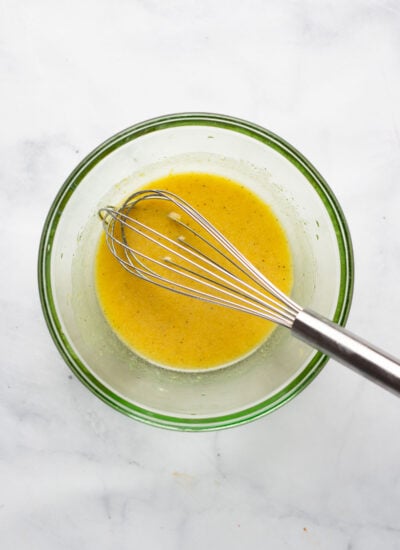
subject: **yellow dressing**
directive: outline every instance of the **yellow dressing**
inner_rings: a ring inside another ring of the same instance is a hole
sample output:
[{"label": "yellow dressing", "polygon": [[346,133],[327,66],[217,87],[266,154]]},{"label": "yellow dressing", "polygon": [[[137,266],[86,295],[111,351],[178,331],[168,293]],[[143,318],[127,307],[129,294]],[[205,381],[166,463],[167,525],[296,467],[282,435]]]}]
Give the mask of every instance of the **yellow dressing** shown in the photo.
[{"label": "yellow dressing", "polygon": [[[123,269],[109,251],[103,234],[100,240],[97,253],[95,274],[98,299],[106,319],[118,337],[136,352],[153,362],[168,367],[182,369],[208,369],[230,363],[246,355],[259,346],[275,328],[272,323],[245,313],[206,303],[176,294],[139,279]],[[240,184],[219,176],[200,173],[173,174],[152,183],[145,188],[168,190],[180,196],[198,210],[226,236],[251,262],[285,293],[290,293],[292,282],[292,265],[287,239],[279,222],[270,208],[253,193]],[[169,205],[162,205],[156,209],[146,208],[140,213],[142,221],[169,234],[174,222],[167,218]],[[150,243],[148,250],[149,254],[153,253]],[[142,250],[146,251],[146,244],[142,244]]]}]

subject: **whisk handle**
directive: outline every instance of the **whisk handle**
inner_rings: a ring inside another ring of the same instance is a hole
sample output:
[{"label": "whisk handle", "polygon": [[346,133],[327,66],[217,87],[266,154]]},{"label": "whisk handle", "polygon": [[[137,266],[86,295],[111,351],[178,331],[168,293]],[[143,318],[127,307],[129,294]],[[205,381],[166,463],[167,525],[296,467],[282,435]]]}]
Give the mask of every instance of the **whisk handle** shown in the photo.
[{"label": "whisk handle", "polygon": [[300,339],[332,357],[362,375],[390,391],[400,396],[400,360],[375,347],[348,331],[311,311],[303,310],[298,313],[291,330]]}]

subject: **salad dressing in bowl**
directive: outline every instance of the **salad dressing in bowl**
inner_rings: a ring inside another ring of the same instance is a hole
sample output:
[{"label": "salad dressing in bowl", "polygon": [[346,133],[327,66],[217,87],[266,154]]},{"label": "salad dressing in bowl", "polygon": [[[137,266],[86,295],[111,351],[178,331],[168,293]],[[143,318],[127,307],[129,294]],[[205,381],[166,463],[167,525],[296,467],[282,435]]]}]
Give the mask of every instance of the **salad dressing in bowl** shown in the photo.
[{"label": "salad dressing in bowl", "polygon": [[[109,324],[120,339],[137,353],[155,364],[175,369],[197,370],[215,368],[228,365],[249,354],[265,341],[274,328],[273,324],[265,320],[219,306],[191,299],[155,286],[127,272],[115,259],[109,250],[104,235],[100,239],[96,261],[96,289],[101,308]],[[247,188],[225,177],[204,173],[170,174],[150,184],[145,188],[167,190],[178,195],[197,209],[210,221],[218,227],[255,266],[285,293],[289,295],[292,284],[292,266],[289,246],[283,229],[271,208]],[[179,235],[177,226],[168,218],[170,206],[159,201],[156,207],[138,204],[135,208],[135,219],[158,230],[173,239]],[[150,241],[142,239],[141,251],[151,256],[155,255]]]}]

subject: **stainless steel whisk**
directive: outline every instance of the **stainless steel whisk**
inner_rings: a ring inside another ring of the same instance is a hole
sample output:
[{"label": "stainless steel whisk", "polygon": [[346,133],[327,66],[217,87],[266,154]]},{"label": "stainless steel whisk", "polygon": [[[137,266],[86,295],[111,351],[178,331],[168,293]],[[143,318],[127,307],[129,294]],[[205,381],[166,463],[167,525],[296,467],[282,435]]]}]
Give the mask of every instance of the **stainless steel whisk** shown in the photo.
[{"label": "stainless steel whisk", "polygon": [[[252,314],[286,327],[297,337],[394,393],[400,395],[400,361],[312,311],[304,309],[276,287],[219,231],[192,206],[173,193],[159,190],[144,190],[133,193],[120,208],[106,207],[99,211],[103,224],[109,249],[121,265],[133,275],[159,286],[186,296]],[[141,202],[151,200],[168,201],[171,205],[169,217],[184,232],[173,239],[137,220],[132,214],[133,208]],[[127,238],[127,232],[150,241],[163,253],[159,257],[149,256]],[[192,227],[193,222],[205,231],[206,237]],[[199,246],[193,245],[190,240],[198,240]],[[182,214],[188,217],[189,223],[183,221]],[[191,236],[189,241],[184,234]]]}]

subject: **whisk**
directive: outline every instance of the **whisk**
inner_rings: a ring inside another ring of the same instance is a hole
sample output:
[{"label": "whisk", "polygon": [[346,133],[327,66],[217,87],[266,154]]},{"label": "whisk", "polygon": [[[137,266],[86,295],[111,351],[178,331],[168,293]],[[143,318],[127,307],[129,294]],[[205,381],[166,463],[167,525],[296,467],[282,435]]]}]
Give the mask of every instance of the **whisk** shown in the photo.
[{"label": "whisk", "polygon": [[[279,289],[265,276],[212,224],[187,202],[171,192],[160,190],[142,190],[132,194],[120,208],[106,207],[98,211],[103,223],[109,249],[121,265],[134,276],[179,294],[261,317],[291,330],[293,335],[396,394],[400,394],[400,361],[314,312],[304,309]],[[135,206],[150,201],[166,201],[171,208],[168,216],[178,229],[177,238],[172,238],[135,218]],[[151,243],[151,256],[146,248],[139,246],[141,238]]]}]

